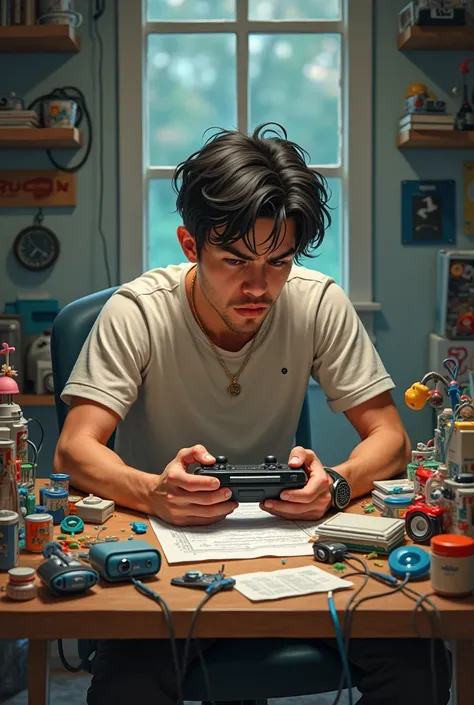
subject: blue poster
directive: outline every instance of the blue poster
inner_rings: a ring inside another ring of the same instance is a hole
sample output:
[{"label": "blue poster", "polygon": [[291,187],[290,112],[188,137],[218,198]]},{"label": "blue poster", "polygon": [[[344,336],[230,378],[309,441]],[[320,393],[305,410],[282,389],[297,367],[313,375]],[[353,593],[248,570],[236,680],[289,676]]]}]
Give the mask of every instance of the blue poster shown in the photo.
[{"label": "blue poster", "polygon": [[401,194],[402,218],[402,245],[435,245],[440,246],[456,242],[455,180],[426,180],[420,181],[410,180],[402,182]]}]

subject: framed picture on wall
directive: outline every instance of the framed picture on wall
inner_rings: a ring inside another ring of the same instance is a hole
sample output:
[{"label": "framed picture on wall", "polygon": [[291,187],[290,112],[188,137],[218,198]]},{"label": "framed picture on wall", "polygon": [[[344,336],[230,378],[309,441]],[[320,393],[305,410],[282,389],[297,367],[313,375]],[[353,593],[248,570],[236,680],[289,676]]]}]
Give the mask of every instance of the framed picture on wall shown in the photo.
[{"label": "framed picture on wall", "polygon": [[421,181],[411,180],[402,181],[401,190],[402,224],[402,245],[442,245],[455,243],[456,239],[455,182],[451,180],[425,180]]}]

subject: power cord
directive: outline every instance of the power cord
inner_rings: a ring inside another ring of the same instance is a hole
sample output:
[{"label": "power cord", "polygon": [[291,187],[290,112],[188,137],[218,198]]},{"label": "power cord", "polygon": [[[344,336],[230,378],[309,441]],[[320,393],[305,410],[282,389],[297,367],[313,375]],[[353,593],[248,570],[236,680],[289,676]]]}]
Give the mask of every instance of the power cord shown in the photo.
[{"label": "power cord", "polygon": [[350,668],[347,658],[346,650],[344,647],[343,635],[341,629],[337,613],[334,603],[332,589],[328,594],[328,601],[329,609],[335,630],[337,643],[343,666],[342,688],[340,685],[341,692],[345,684],[348,691],[349,705],[353,705],[352,688],[352,684]]},{"label": "power cord", "polygon": [[38,458],[41,452],[43,446],[44,436],[45,435],[43,426],[42,425],[38,419],[34,418],[28,418],[26,423],[30,424],[32,422],[36,423],[39,429],[40,433],[40,438],[39,442],[35,444],[37,451],[37,458]]},{"label": "power cord", "polygon": [[109,289],[112,285],[112,280],[107,247],[107,243],[103,227],[104,195],[104,101],[103,74],[103,67],[104,49],[103,40],[99,30],[99,20],[103,15],[105,11],[105,0],[95,0],[95,11],[92,17],[92,37],[96,40],[99,51],[99,55],[97,65],[98,89],[96,96],[98,92],[99,126],[99,182],[98,205],[98,231],[102,242],[104,262]]}]

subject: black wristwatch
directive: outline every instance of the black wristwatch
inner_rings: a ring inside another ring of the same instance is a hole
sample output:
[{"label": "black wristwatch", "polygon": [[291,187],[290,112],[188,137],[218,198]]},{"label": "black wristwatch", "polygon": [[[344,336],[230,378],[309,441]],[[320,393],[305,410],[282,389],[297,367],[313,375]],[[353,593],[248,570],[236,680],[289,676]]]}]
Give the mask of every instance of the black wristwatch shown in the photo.
[{"label": "black wristwatch", "polygon": [[324,467],[324,469],[331,478],[332,478],[333,482],[331,490],[332,498],[332,503],[334,507],[342,511],[347,507],[351,499],[351,491],[350,486],[346,479],[332,468]]}]

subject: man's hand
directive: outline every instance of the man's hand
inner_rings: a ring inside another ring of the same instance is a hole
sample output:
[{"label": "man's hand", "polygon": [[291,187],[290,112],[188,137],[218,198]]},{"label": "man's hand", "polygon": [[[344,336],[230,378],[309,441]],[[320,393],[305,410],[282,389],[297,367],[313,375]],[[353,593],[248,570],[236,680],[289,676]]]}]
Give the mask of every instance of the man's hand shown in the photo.
[{"label": "man's hand", "polygon": [[157,479],[157,484],[153,494],[152,503],[158,517],[171,524],[181,526],[212,524],[222,520],[239,505],[233,501],[227,501],[231,495],[231,491],[227,489],[219,489],[221,483],[216,479],[187,472],[187,466],[197,462],[203,465],[208,465],[215,462],[215,458],[209,454],[203,445],[197,445],[191,448],[181,449],[175,458],[167,466],[164,471]]},{"label": "man's hand", "polygon": [[296,447],[290,452],[289,466],[295,468],[299,467],[304,464],[304,468],[308,476],[308,481],[304,488],[293,490],[284,490],[280,496],[281,500],[267,500],[259,506],[271,514],[288,519],[318,520],[323,516],[331,504],[331,496],[330,491],[332,480],[324,470],[320,461],[312,450]]}]

